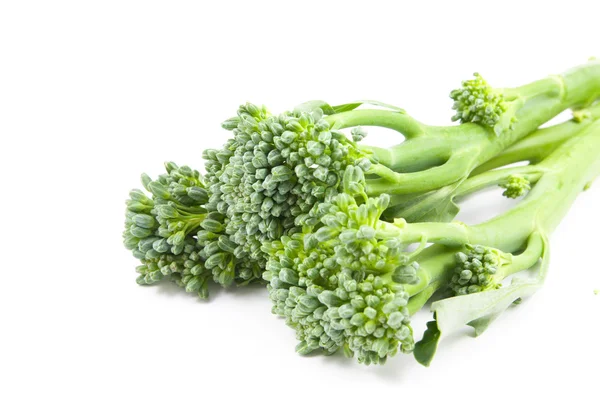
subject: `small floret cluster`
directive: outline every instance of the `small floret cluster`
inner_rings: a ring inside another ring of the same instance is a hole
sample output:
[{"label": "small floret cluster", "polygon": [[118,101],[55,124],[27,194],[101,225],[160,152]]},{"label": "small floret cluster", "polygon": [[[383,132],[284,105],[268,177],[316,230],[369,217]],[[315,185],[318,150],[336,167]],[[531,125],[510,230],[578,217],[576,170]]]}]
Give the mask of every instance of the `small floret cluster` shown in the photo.
[{"label": "small floret cluster", "polygon": [[228,286],[235,281],[240,285],[245,285],[260,278],[262,269],[258,263],[239,252],[239,247],[230,238],[226,231],[228,223],[228,219],[225,215],[215,211],[207,213],[205,220],[201,224],[202,230],[198,232],[197,237],[198,242],[203,248],[202,256],[206,259],[205,266],[212,271],[214,281],[224,286]]},{"label": "small floret cluster", "polygon": [[507,105],[502,94],[496,93],[480,74],[474,73],[474,79],[462,82],[462,87],[451,92],[450,97],[454,100],[453,109],[457,112],[452,118],[453,122],[458,120],[462,123],[469,122],[476,122],[492,128],[499,122],[501,117],[507,110]]},{"label": "small floret cluster", "polygon": [[356,165],[365,170],[369,170],[370,162],[354,143],[339,132],[331,130],[320,109],[309,113],[292,111],[272,117],[265,108],[247,104],[238,109],[238,116],[225,122],[223,126],[233,131],[233,136],[222,149],[204,151],[207,174],[211,196],[207,208],[211,211],[216,211],[226,216],[222,234],[227,235],[237,259],[249,259],[264,266],[265,257],[261,250],[262,244],[300,231],[299,227],[314,205],[337,194],[343,172],[348,165]]},{"label": "small floret cluster", "polygon": [[456,253],[456,268],[449,284],[450,287],[456,295],[462,295],[480,292],[487,290],[499,288],[500,284],[497,280],[497,271],[504,265],[511,262],[507,255],[494,248],[490,248],[479,245],[474,246],[467,244],[462,252]]},{"label": "small floret cluster", "polygon": [[399,349],[404,352],[412,351],[414,343],[407,304],[410,297],[402,285],[406,283],[415,283],[418,265],[410,262],[399,241],[395,239],[381,239],[377,237],[378,219],[389,203],[388,196],[371,199],[360,205],[349,194],[339,194],[319,210],[320,228],[306,227],[304,233],[297,233],[267,244],[264,249],[271,256],[264,277],[268,282],[270,297],[274,304],[272,312],[285,318],[287,323],[296,330],[299,343],[297,351],[304,354],[320,349],[327,353],[332,353],[342,348],[347,356],[356,356],[360,363],[383,363]]},{"label": "small floret cluster", "polygon": [[500,187],[505,189],[502,195],[506,197],[514,199],[524,195],[531,189],[530,183],[528,179],[518,174],[514,174],[509,176],[506,183],[501,184]]},{"label": "small floret cluster", "polygon": [[168,277],[191,292],[197,292],[200,297],[207,297],[207,277],[211,275],[204,267],[202,249],[195,240],[194,235],[206,212],[203,207],[208,197],[205,187],[198,172],[187,167],[179,167],[173,163],[165,164],[167,172],[154,181],[146,175],[141,176],[144,186],[152,195],[152,199],[140,190],[132,190],[127,205],[125,229],[123,235],[125,245],[141,263],[137,268],[139,284],[151,284]]}]

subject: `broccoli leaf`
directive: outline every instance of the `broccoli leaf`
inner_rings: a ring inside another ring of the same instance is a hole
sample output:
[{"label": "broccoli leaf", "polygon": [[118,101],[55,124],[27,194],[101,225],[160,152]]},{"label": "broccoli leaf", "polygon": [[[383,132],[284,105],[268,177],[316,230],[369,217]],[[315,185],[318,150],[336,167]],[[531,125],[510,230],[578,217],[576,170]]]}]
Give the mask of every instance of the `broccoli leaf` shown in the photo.
[{"label": "broccoli leaf", "polygon": [[370,105],[387,109],[401,113],[405,113],[404,109],[378,101],[372,100],[364,100],[333,106],[322,100],[313,100],[301,104],[295,107],[293,111],[300,112],[311,112],[317,109],[321,109],[325,115],[331,115],[354,110],[355,109],[363,105]]},{"label": "broccoli leaf", "polygon": [[419,363],[425,366],[429,366],[436,352],[441,335],[441,333],[436,322],[434,313],[434,320],[427,323],[427,328],[423,336],[422,340],[416,343],[414,351],[414,357]]},{"label": "broccoli leaf", "polygon": [[501,313],[500,311],[499,313],[488,315],[488,316],[477,319],[466,324],[474,328],[475,334],[475,336],[478,336],[482,334],[489,326]]},{"label": "broccoli leaf", "polygon": [[407,197],[402,201],[398,201],[399,205],[390,207],[384,214],[384,218],[397,217],[401,217],[410,222],[426,221],[431,222],[451,222],[458,213],[460,208],[453,200],[455,189],[464,181],[462,180],[450,185],[449,185],[438,190],[419,195],[411,199]]},{"label": "broccoli leaf", "polygon": [[509,286],[503,288],[447,298],[433,303],[431,308],[434,313],[435,319],[427,324],[427,329],[421,341],[415,345],[415,357],[418,362],[426,366],[430,364],[442,335],[447,335],[457,331],[465,325],[473,326],[477,336],[483,333],[496,318],[516,301],[522,298],[530,296],[536,292],[542,285],[546,275],[549,263],[549,255],[547,238],[543,237],[544,250],[539,271],[536,277],[531,279],[524,279],[514,278]]}]

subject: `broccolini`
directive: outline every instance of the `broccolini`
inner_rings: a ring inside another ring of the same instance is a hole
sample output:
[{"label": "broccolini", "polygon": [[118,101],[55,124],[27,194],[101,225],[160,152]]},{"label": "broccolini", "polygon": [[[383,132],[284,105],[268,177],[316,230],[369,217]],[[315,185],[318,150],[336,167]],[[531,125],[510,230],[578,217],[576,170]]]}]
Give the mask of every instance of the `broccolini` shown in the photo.
[{"label": "broccolini", "polygon": [[[359,102],[333,107],[323,102],[304,103],[292,111],[273,116],[265,108],[247,104],[239,108],[237,116],[224,122],[222,127],[233,131],[233,135],[220,150],[205,150],[204,155],[207,172],[204,177],[192,169],[167,163],[167,173],[154,181],[144,175],[143,182],[151,197],[136,189],[129,200],[124,237],[126,247],[141,261],[139,283],[150,284],[167,277],[203,298],[208,295],[207,284],[210,279],[224,286],[260,281],[270,255],[263,251],[263,244],[301,232],[304,225],[319,227],[318,208],[340,194],[348,194],[359,202],[366,201],[367,196],[390,195],[389,204],[381,218],[388,221],[401,217],[410,222],[451,220],[458,210],[453,200],[468,192],[465,188],[468,176],[520,159],[533,159],[536,154],[557,147],[572,130],[568,129],[558,132],[541,130],[527,137],[540,126],[568,107],[582,108],[600,96],[600,62],[590,62],[558,76],[554,76],[514,89],[492,89],[479,75],[451,93],[460,126],[434,127],[420,123],[398,108],[377,102]],[[367,134],[363,126],[379,126],[394,129],[406,137],[404,142],[387,150],[357,143]],[[495,183],[506,186],[506,196],[522,196],[528,189],[530,176],[521,176],[517,170],[513,176],[500,179]],[[578,129],[598,117],[586,111],[577,111]],[[351,139],[342,132],[343,128],[352,128]],[[342,179],[348,170],[354,175],[352,179]],[[357,109],[368,104],[379,109]]]},{"label": "broccolini", "polygon": [[[457,222],[428,222],[408,223],[402,218],[389,223],[379,219],[391,201],[387,193],[364,200],[342,193],[319,205],[316,216],[321,223],[264,245],[264,249],[270,256],[265,273],[274,313],[283,316],[288,324],[295,329],[300,342],[296,350],[303,354],[319,349],[330,355],[340,349],[364,363],[382,363],[399,351],[407,353],[414,352],[417,359],[427,366],[435,352],[440,336],[466,324],[473,325],[479,334],[505,309],[516,301],[533,293],[543,282],[548,266],[548,236],[560,221],[576,197],[600,172],[600,121],[596,121],[580,129],[574,129],[572,138],[561,144],[538,164],[486,172],[464,181],[469,191],[496,183],[500,177],[510,180],[516,170],[530,177],[531,189],[525,198],[511,210],[482,224],[470,226]],[[431,323],[422,341],[416,345],[409,317],[418,310],[436,293],[448,287],[454,295],[433,304],[436,320]],[[501,286],[505,277],[537,265],[541,259],[541,266],[535,279],[515,279],[506,286]],[[354,179],[355,175],[347,172],[346,178]],[[408,246],[418,244],[414,251]]]},{"label": "broccolini", "polygon": [[[302,226],[318,223],[310,212],[340,192],[355,196],[392,194],[391,204],[385,215],[386,220],[405,215],[400,213],[420,195],[455,185],[466,179],[475,168],[501,152],[506,147],[530,133],[565,109],[587,104],[600,97],[600,62],[589,62],[562,75],[549,77],[515,89],[492,90],[478,74],[476,80],[463,82],[462,88],[451,93],[455,108],[463,124],[459,126],[435,127],[420,123],[398,108],[377,102],[360,102],[334,107],[321,102],[308,102],[292,111],[272,116],[266,108],[248,104],[240,107],[237,116],[226,121],[222,126],[233,131],[233,136],[220,150],[206,150],[204,154],[207,172],[206,179],[210,194],[206,209],[224,216],[221,234],[227,236],[235,251],[221,249],[211,256],[222,265],[238,265],[241,270],[257,272],[264,269],[268,256],[261,251],[262,244],[300,231]],[[361,146],[356,142],[366,136],[362,126],[379,126],[393,129],[407,137],[404,142],[390,149]],[[348,166],[355,166],[354,173],[367,178],[342,185],[342,178]],[[514,185],[507,187],[507,194],[514,196],[520,193]],[[353,128],[351,140],[341,132],[344,128]],[[355,109],[370,104],[386,109]],[[427,214],[411,220],[430,220]],[[443,218],[452,218],[450,213]]]}]

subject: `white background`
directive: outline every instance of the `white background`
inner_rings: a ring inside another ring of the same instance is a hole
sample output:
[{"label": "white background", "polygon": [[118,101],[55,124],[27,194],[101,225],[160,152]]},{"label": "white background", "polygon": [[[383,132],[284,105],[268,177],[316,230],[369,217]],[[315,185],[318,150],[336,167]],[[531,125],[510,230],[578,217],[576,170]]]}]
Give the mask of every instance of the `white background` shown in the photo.
[{"label": "white background", "polygon": [[[293,331],[271,313],[266,291],[261,287],[224,290],[213,288],[210,302],[203,302],[170,284],[142,288],[135,284],[135,261],[121,245],[124,201],[130,188],[139,186],[139,174],[144,171],[156,177],[166,159],[202,169],[201,150],[219,145],[227,138],[219,123],[234,114],[238,105],[248,101],[267,105],[277,113],[308,99],[324,99],[334,104],[368,97],[400,106],[425,123],[447,124],[452,113],[447,93],[476,70],[495,86],[516,85],[574,66],[599,53],[596,2],[517,2],[283,1],[274,2],[42,1],[12,1],[0,2],[0,145],[1,181],[0,398],[127,399],[234,397],[285,398],[366,397],[437,398],[521,398],[549,394],[586,398],[598,396],[600,297],[592,293],[600,287],[598,236],[600,189],[595,186],[581,196],[552,238],[553,256],[550,275],[544,290],[500,318],[483,336],[473,340],[467,331],[445,340],[431,368],[420,367],[410,356],[398,356],[382,367],[364,367],[342,357],[297,356]],[[508,206],[497,191],[467,206],[460,218],[473,223]],[[424,312],[415,318],[415,331],[421,331],[430,314]],[[395,143],[397,136],[384,132],[376,142],[382,145]]]}]

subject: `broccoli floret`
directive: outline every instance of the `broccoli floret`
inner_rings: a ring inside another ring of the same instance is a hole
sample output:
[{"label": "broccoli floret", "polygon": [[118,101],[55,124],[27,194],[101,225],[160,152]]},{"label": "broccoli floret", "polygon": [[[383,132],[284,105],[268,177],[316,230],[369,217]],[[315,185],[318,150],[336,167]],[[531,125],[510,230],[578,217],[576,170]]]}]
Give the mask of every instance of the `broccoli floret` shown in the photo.
[{"label": "broccoli floret", "polygon": [[463,252],[456,253],[456,267],[455,272],[449,284],[450,287],[456,295],[460,295],[479,292],[486,290],[500,288],[497,272],[502,266],[511,261],[509,257],[496,249],[483,247],[485,246],[467,244]]},{"label": "broccoli floret", "polygon": [[207,285],[210,274],[205,269],[198,245],[193,238],[186,238],[184,242],[184,248],[182,252],[178,254],[154,252],[147,254],[141,259],[142,264],[135,269],[140,274],[137,279],[138,284],[145,285],[157,282],[167,277],[190,293],[197,293],[199,297],[204,299],[208,297],[208,289]]},{"label": "broccoli floret", "polygon": [[179,254],[184,244],[184,240],[187,235],[195,231],[203,220],[206,213],[204,206],[208,199],[208,193],[198,171],[193,170],[187,166],[179,167],[174,163],[165,163],[167,173],[160,176],[156,181],[152,181],[146,174],[142,178],[145,188],[153,194],[154,204],[153,214],[157,215],[156,219],[159,224],[158,229],[159,236],[163,238],[154,247],[171,247],[172,254]]},{"label": "broccoli floret", "polygon": [[211,279],[225,287],[235,281],[242,284],[258,279],[260,271],[242,260],[236,258],[233,252],[234,246],[221,234],[226,217],[217,212],[209,212],[206,206],[209,198],[209,193],[205,183],[199,172],[186,166],[180,167],[171,162],[165,164],[167,173],[159,176],[155,181],[145,174],[141,178],[144,186],[152,195],[152,199],[140,190],[133,190],[127,203],[125,230],[123,235],[125,246],[143,263],[136,269],[140,274],[137,280],[139,284],[151,284],[159,281],[166,277],[183,287],[189,292],[197,292],[201,298],[206,298],[208,294],[207,283]]},{"label": "broccoli floret", "polygon": [[297,347],[298,353],[305,354],[320,348],[329,354],[342,348],[348,356],[356,355],[358,361],[366,364],[382,363],[400,349],[404,352],[412,351],[414,344],[408,309],[409,294],[404,290],[402,283],[416,283],[418,264],[409,261],[409,257],[402,252],[400,241],[395,239],[378,239],[376,233],[379,217],[386,207],[389,199],[385,196],[370,200],[359,206],[351,195],[341,194],[332,199],[326,210],[322,209],[320,219],[325,225],[313,232],[297,233],[266,245],[265,249],[270,256],[264,276],[267,281],[274,313],[285,318],[288,325],[295,329],[300,342]]},{"label": "broccoli floret", "polygon": [[152,284],[167,277],[190,292],[196,292],[202,299],[208,296],[207,279],[211,274],[204,266],[201,248],[193,237],[206,212],[203,207],[208,195],[198,172],[186,167],[179,167],[173,163],[165,163],[167,172],[154,181],[146,175],[142,175],[142,181],[146,189],[153,194],[151,199],[140,190],[133,190],[127,203],[125,231],[123,235],[125,245],[142,264],[135,269],[140,274],[136,281],[140,284]]},{"label": "broccoli floret", "polygon": [[227,216],[227,222],[223,229],[238,258],[247,258],[264,265],[265,257],[261,250],[262,243],[298,232],[303,220],[314,205],[337,193],[342,175],[347,165],[357,165],[364,170],[368,170],[370,163],[365,154],[341,133],[331,130],[320,109],[310,113],[302,112],[288,112],[275,116],[270,116],[266,109],[248,104],[240,107],[237,118],[228,121],[225,126],[231,128],[234,120],[238,123],[233,130],[234,137],[220,150],[208,150],[204,152],[211,195],[207,208]]},{"label": "broccoli floret", "polygon": [[359,142],[363,140],[367,135],[368,134],[366,130],[362,127],[356,127],[351,130],[351,134],[352,138],[355,142]]},{"label": "broccoli floret", "polygon": [[485,81],[479,73],[474,73],[474,79],[463,81],[461,88],[452,91],[449,96],[454,100],[453,109],[457,112],[451,120],[466,123],[473,122],[484,126],[492,130],[497,135],[502,135],[514,130],[519,120],[517,116],[528,101],[536,101],[545,96],[557,98],[563,97],[567,88],[564,79],[559,77],[552,77],[515,89],[494,89]]},{"label": "broccoli floret", "polygon": [[524,195],[531,189],[530,183],[527,178],[517,174],[509,176],[506,182],[500,184],[500,187],[504,188],[503,196],[514,199]]},{"label": "broccoli floret", "polygon": [[[454,101],[453,108],[457,112],[452,118],[453,121],[470,122],[478,122],[493,129],[499,121],[502,115],[507,111],[508,107],[503,95],[493,90],[491,86],[485,81],[479,73],[474,73],[474,79],[468,80],[462,82],[462,87],[451,92],[450,96]],[[511,122],[514,122],[514,118],[511,118]]]},{"label": "broccoli floret", "polygon": [[455,295],[464,295],[502,288],[502,282],[505,278],[518,272],[533,267],[542,255],[543,250],[539,233],[535,233],[529,238],[525,250],[517,255],[503,252],[496,248],[477,245],[466,244],[463,249],[455,254],[455,266],[454,273],[448,285]]},{"label": "broccoli floret", "polygon": [[[541,176],[531,195],[512,210],[483,224],[473,226],[457,223],[408,223],[404,220],[382,221],[381,217],[389,203],[389,196],[384,195],[374,198],[339,194],[312,211],[311,215],[318,223],[305,225],[303,231],[265,245],[264,250],[270,257],[264,277],[267,281],[274,313],[285,318],[287,323],[296,330],[300,343],[297,350],[303,354],[319,349],[329,354],[343,348],[345,353],[367,364],[384,362],[399,351],[410,352],[415,348],[409,317],[424,305],[440,288],[450,288],[456,296],[440,302],[459,300],[458,305],[435,306],[437,322],[429,325],[430,332],[425,341],[437,341],[448,325],[454,326],[456,319],[464,318],[480,332],[505,308],[532,294],[543,281],[548,258],[547,237],[566,212],[565,201],[570,202],[596,172],[595,161],[600,142],[596,132],[600,127],[598,121],[560,147],[540,165]],[[541,258],[544,265],[539,279],[502,287],[501,283],[507,277],[536,266]],[[424,364],[430,363],[435,347],[419,342],[416,357]],[[344,176],[354,178],[351,166]],[[407,251],[414,244],[421,245],[416,250]],[[479,301],[471,296],[484,296]],[[423,250],[427,243],[435,244]]]}]

